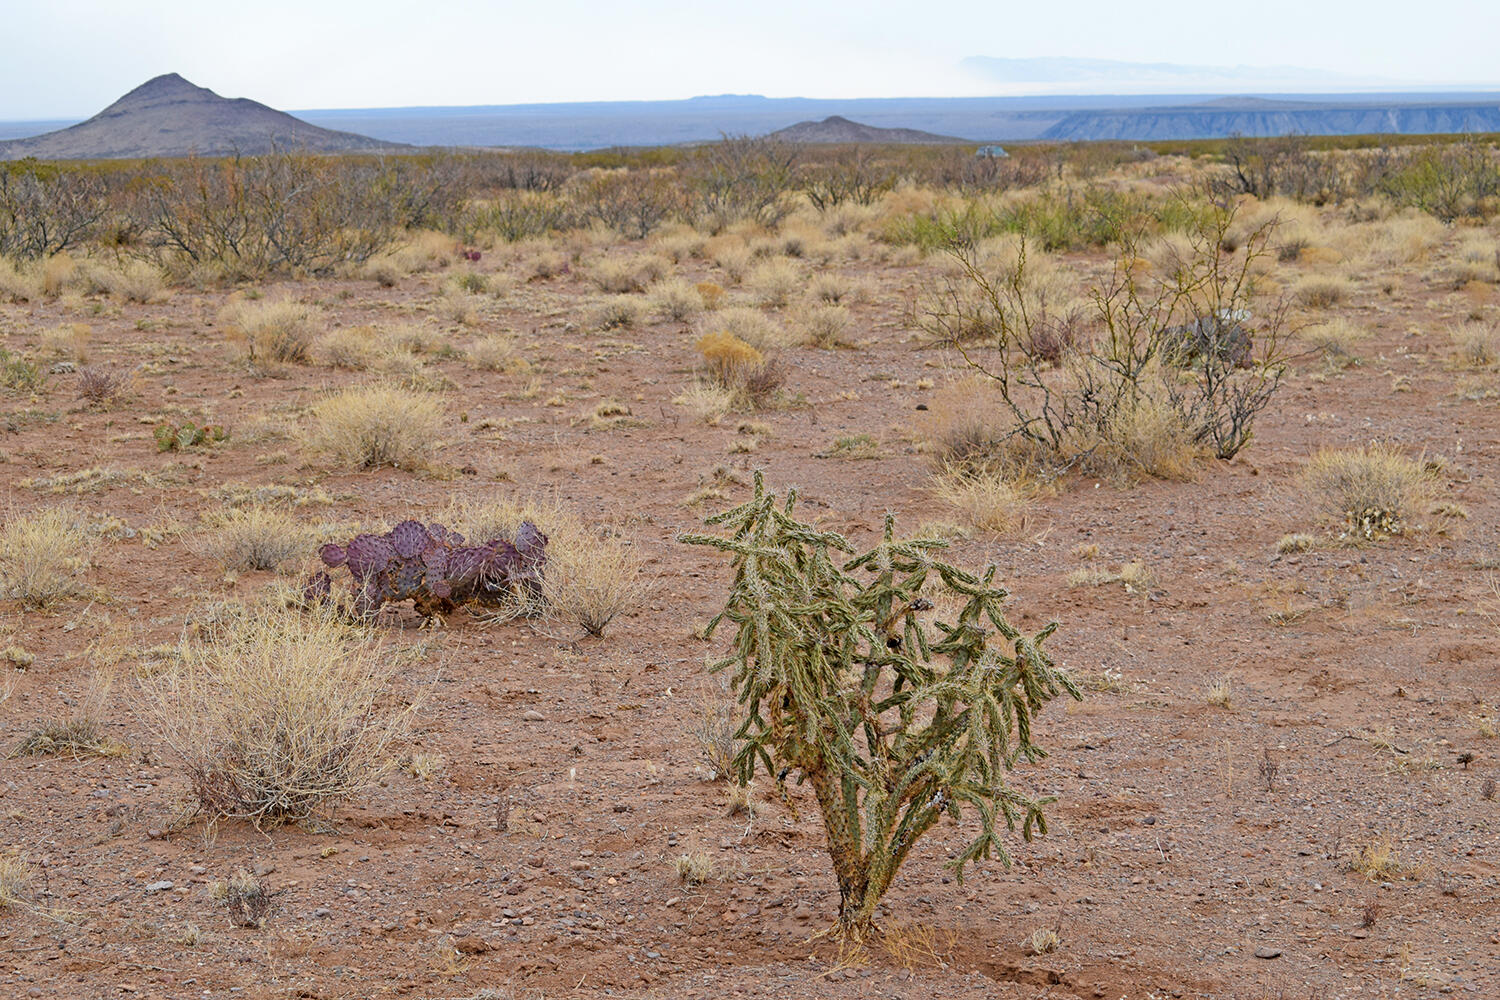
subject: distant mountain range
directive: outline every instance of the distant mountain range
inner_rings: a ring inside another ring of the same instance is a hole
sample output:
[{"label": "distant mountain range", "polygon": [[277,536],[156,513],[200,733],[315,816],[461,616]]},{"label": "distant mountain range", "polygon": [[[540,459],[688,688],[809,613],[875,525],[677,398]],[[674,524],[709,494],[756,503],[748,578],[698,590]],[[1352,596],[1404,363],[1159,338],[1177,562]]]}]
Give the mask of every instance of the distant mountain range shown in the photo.
[{"label": "distant mountain range", "polygon": [[966,140],[913,129],[876,127],[855,122],[841,116],[831,116],[820,121],[805,121],[771,133],[769,137],[788,142],[810,144],[852,144],[875,143],[910,144],[963,144]]},{"label": "distant mountain range", "polygon": [[[727,135],[776,135],[806,142],[895,142],[1138,141],[1295,134],[1418,134],[1500,132],[1500,95],[1493,93],[1406,93],[1224,97],[1219,95],[1066,95],[971,98],[881,98],[845,100],[719,95],[685,100],[303,111],[296,117],[245,99],[228,100],[170,73],[140,86],[88,121],[32,137],[0,141],[0,160],[31,156],[46,159],[252,154],[277,146],[321,152],[394,151],[416,147],[535,147],[564,150],[702,143]],[[0,137],[42,130],[41,123],[0,123]]]},{"label": "distant mountain range", "polygon": [[1272,84],[1301,86],[1355,83],[1354,79],[1328,71],[1286,66],[1267,67],[1190,65],[1169,63],[1144,63],[1115,60],[1053,57],[1027,58],[1004,58],[977,56],[962,60],[959,67],[974,77],[998,84],[1061,85],[1071,88],[1132,89],[1155,85],[1177,89],[1198,89],[1208,86],[1264,88]]},{"label": "distant mountain range", "polygon": [[120,98],[94,117],[76,125],[40,135],[0,142],[0,160],[34,157],[41,159],[88,159],[265,153],[275,146],[321,152],[379,151],[393,149],[393,142],[318,127],[249,99],[226,99],[173,73],[155,77]]}]

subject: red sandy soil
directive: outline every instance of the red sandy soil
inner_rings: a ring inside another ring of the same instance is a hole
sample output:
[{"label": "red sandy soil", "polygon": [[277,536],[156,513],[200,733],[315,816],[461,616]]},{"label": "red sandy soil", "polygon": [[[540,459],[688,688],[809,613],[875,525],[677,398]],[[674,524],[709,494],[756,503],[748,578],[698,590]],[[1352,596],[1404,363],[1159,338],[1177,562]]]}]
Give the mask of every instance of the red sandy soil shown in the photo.
[{"label": "red sandy soil", "polygon": [[[693,636],[724,599],[727,566],[674,537],[745,494],[751,470],[805,491],[804,512],[864,543],[889,509],[907,526],[952,519],[928,493],[932,464],[913,444],[956,365],[902,327],[900,311],[928,270],[864,264],[880,293],[855,308],[854,350],[792,350],[788,389],[808,402],[753,415],[773,429],[753,454],[731,454],[738,417],[708,427],[672,405],[694,366],[690,329],[669,322],[602,334],[584,331],[575,306],[587,286],[578,274],[525,285],[487,305],[475,333],[511,328],[545,384],[527,399],[524,376],[480,372],[455,359],[428,362],[454,382],[441,464],[455,476],[331,472],[291,439],[158,455],[150,428],[171,407],[203,407],[233,431],[274,408],[302,406],[360,376],[315,366],[264,379],[229,364],[214,318],[227,293],[179,291],[163,304],[0,305],[0,330],[13,350],[61,321],[90,323],[94,361],[149,365],[130,404],[101,411],[82,408],[65,373],[36,401],[12,396],[1,477],[12,513],[60,502],[137,527],[177,522],[191,529],[153,549],[131,538],[103,543],[91,579],[108,595],[36,614],[5,606],[14,642],[37,654],[0,714],[7,745],[82,697],[100,645],[124,636],[136,651],[175,641],[195,603],[260,593],[270,573],[229,579],[192,551],[193,528],[223,482],[323,487],[337,502],[303,509],[310,521],[431,519],[450,498],[541,492],[619,530],[648,556],[655,592],[600,640],[455,615],[444,630],[418,632],[410,612],[383,621],[391,642],[434,646],[406,681],[442,673],[418,722],[415,749],[447,760],[426,782],[398,771],[319,830],[196,823],[169,833],[187,784],[149,728],[127,658],[111,698],[107,734],[131,749],[117,759],[15,758],[0,764],[0,842],[39,865],[39,908],[0,914],[0,997],[712,997],[1321,998],[1500,996],[1500,802],[1481,799],[1482,782],[1500,773],[1500,743],[1480,738],[1475,719],[1499,703],[1492,587],[1499,422],[1493,400],[1458,397],[1444,327],[1475,306],[1418,265],[1395,276],[1389,293],[1367,277],[1342,311],[1375,332],[1354,368],[1326,374],[1308,359],[1259,421],[1253,445],[1189,483],[1075,481],[1039,503],[1020,537],[956,540],[954,562],[998,564],[1025,626],[1060,619],[1052,653],[1092,688],[1083,703],[1051,706],[1038,728],[1051,757],[1015,776],[1025,790],[1058,796],[1050,834],[956,883],[941,866],[973,832],[945,822],[913,853],[879,918],[906,951],[876,940],[860,953],[821,937],[838,905],[813,801],[800,793],[798,818],[763,788],[758,816],[726,816],[724,786],[708,781],[689,728],[699,710],[708,646]],[[1301,463],[1319,447],[1390,440],[1445,461],[1443,491],[1469,518],[1378,544],[1277,556],[1283,533],[1314,530],[1294,484]],[[337,325],[415,320],[433,279],[418,276],[386,290],[367,282],[306,282],[265,289],[321,302]],[[246,868],[279,896],[264,929],[232,928],[208,886]],[[97,465],[170,473],[160,489],[130,483],[60,499],[19,481]],[[1065,585],[1080,544],[1098,545],[1100,565],[1143,559],[1157,580],[1147,594]],[[1382,883],[1350,869],[1358,850],[1389,836],[1402,870]],[[696,849],[713,853],[721,874],[696,889],[679,881],[673,859]],[[877,458],[818,458],[838,437],[864,433],[880,441]],[[633,418],[608,429],[574,421],[607,397],[626,402]],[[704,508],[683,505],[721,464],[737,479]],[[1024,944],[1041,927],[1058,931],[1057,950],[1032,956]],[[1232,682],[1230,707],[1211,707],[1205,692],[1223,674]],[[515,266],[494,253],[477,267],[491,273]]]}]

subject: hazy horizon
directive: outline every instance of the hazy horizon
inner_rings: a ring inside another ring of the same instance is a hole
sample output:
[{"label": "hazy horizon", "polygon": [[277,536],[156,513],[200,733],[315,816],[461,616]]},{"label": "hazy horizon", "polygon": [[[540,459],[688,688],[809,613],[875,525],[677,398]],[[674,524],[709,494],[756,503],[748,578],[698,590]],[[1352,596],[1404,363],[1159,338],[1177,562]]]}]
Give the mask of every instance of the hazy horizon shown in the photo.
[{"label": "hazy horizon", "polygon": [[[873,0],[852,16],[846,5],[802,0],[768,0],[752,10],[707,8],[682,0],[649,0],[626,7],[579,0],[560,0],[544,9],[476,9],[457,0],[429,0],[418,19],[394,0],[332,0],[318,5],[272,0],[245,9],[207,9],[178,0],[118,4],[87,0],[58,0],[10,11],[10,36],[21,41],[0,65],[0,120],[77,122],[150,78],[173,71],[226,97],[246,97],[288,110],[495,106],[641,100],[681,100],[703,95],[750,94],[774,98],[989,97],[1060,94],[1323,93],[1492,89],[1498,86],[1490,41],[1500,35],[1500,8],[1479,10],[1461,0],[1433,0],[1415,23],[1394,2],[1320,4],[1267,0],[1249,22],[1229,12],[1216,19],[1188,0],[1156,3],[1152,17],[1096,0],[1045,9],[999,9],[976,0],[931,0],[915,18],[906,4]],[[1098,59],[1130,67],[1089,66]],[[1010,60],[997,71],[984,60]]]}]

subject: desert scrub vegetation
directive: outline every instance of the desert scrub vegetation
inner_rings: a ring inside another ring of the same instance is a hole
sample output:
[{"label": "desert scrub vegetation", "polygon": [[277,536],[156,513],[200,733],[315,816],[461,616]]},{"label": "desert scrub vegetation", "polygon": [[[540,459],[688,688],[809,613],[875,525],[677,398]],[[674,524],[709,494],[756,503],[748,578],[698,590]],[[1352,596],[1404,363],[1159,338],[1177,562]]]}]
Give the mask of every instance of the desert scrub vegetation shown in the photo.
[{"label": "desert scrub vegetation", "polygon": [[1311,458],[1299,476],[1299,506],[1340,530],[1339,538],[1369,541],[1403,533],[1412,526],[1412,519],[1428,513],[1439,492],[1435,470],[1423,460],[1411,458],[1393,445],[1376,444],[1354,449],[1324,449]]},{"label": "desert scrub vegetation", "polygon": [[67,509],[51,508],[42,511],[10,517],[0,529],[0,596],[17,600],[27,607],[40,609],[72,597],[84,596],[90,592],[84,578],[92,562],[92,540],[82,520]]},{"label": "desert scrub vegetation", "polygon": [[1099,459],[1108,468],[1133,465],[1146,474],[1179,477],[1195,450],[1229,460],[1251,441],[1254,421],[1278,390],[1287,372],[1284,303],[1270,303],[1258,312],[1254,269],[1269,252],[1273,223],[1247,233],[1237,255],[1221,250],[1236,217],[1233,206],[1206,211],[1184,238],[1170,268],[1146,263],[1144,236],[1123,231],[1113,270],[1090,289],[1088,318],[1098,333],[1081,337],[1078,308],[1033,279],[1030,242],[1023,238],[1002,252],[985,254],[979,244],[959,242],[947,246],[953,269],[918,304],[916,322],[933,343],[956,350],[993,393],[999,416],[986,422],[994,459],[1014,473],[1052,477]]},{"label": "desert scrub vegetation", "polygon": [[264,827],[322,817],[340,803],[366,790],[399,764],[399,751],[421,699],[403,699],[395,693],[394,657],[367,632],[323,615],[260,609],[199,640],[184,642],[178,664],[140,682],[143,702],[163,745],[184,771],[200,809],[213,817],[244,819]]},{"label": "desert scrub vegetation", "polygon": [[546,558],[537,565],[538,584],[534,589],[516,594],[519,599],[494,617],[502,619],[516,613],[529,615],[594,636],[602,636],[612,621],[639,608],[651,593],[652,583],[645,573],[645,559],[633,545],[612,530],[591,524],[558,503],[532,500],[501,499],[451,504],[446,517],[470,538],[515,538],[525,524],[540,525],[546,533]]},{"label": "desert scrub vegetation", "polygon": [[[945,543],[931,539],[897,540],[890,515],[879,544],[858,554],[843,537],[794,519],[795,491],[783,500],[767,490],[757,473],[752,500],[708,519],[729,535],[684,535],[680,540],[725,552],[735,570],[725,607],[704,630],[708,638],[726,620],[735,628],[731,650],[710,668],[725,671],[746,718],[735,736],[743,742],[731,763],[737,782],[746,786],[761,769],[780,784],[792,770],[814,788],[840,893],[837,930],[856,939],[871,931],[876,906],[913,848],[945,814],[957,820],[968,806],[979,819],[979,834],[948,865],[961,878],[966,864],[993,856],[1008,861],[996,823],[1030,837],[1047,831],[1042,799],[1031,799],[1006,782],[1007,771],[1045,756],[1032,741],[1032,722],[1050,699],[1081,694],[1042,648],[1057,624],[1025,636],[1008,623],[1002,606],[1007,593],[994,585],[994,566],[978,577],[936,559]],[[950,599],[959,609],[953,621],[928,624],[922,613]]]},{"label": "desert scrub vegetation", "polygon": [[312,412],[314,426],[311,437],[312,447],[342,468],[367,469],[387,466],[409,470],[425,468],[437,445],[442,419],[442,406],[430,396],[402,389],[376,385],[346,390],[330,397],[315,406]]},{"label": "desert scrub vegetation", "polygon": [[285,364],[302,364],[310,361],[312,345],[323,332],[323,319],[315,308],[288,298],[264,300],[238,299],[227,305],[218,318],[231,342],[239,348],[245,361],[252,366],[264,368]]},{"label": "desert scrub vegetation", "polygon": [[206,514],[204,529],[194,546],[205,556],[229,571],[256,571],[277,570],[287,563],[303,557],[312,531],[283,508],[253,505],[246,507],[225,509]]},{"label": "desert scrub vegetation", "polygon": [[785,382],[785,370],[777,358],[767,356],[753,346],[731,333],[718,331],[699,338],[695,345],[707,368],[712,384],[728,393],[735,409],[753,409],[766,405]]},{"label": "desert scrub vegetation", "polygon": [[1027,484],[1013,480],[998,472],[981,469],[967,469],[960,466],[950,466],[942,469],[934,476],[931,491],[935,499],[954,510],[965,523],[974,528],[1003,536],[1013,534],[1023,528],[1036,489]]}]

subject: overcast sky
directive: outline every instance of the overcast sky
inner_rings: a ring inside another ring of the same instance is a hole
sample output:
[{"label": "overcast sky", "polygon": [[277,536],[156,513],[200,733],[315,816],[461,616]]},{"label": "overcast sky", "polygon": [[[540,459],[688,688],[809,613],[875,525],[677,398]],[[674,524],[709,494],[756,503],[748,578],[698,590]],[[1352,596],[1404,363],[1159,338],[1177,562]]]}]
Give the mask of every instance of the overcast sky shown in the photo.
[{"label": "overcast sky", "polygon": [[964,57],[1079,57],[1216,66],[1291,66],[1341,74],[1352,84],[1487,86],[1500,85],[1500,2],[1483,0],[1262,0],[1253,4],[1206,3],[1201,0],[1026,0],[925,0],[921,2],[778,0],[714,3],[695,0],[531,0],[527,3],[444,0],[263,0],[231,5],[198,0],[0,0],[6,34],[0,42],[0,119],[86,118],[149,77],[174,71],[227,97],[251,97],[280,108],[299,109],[681,98],[717,92],[816,97],[943,96],[1036,92],[1043,88],[999,85],[965,74],[957,65]]}]

